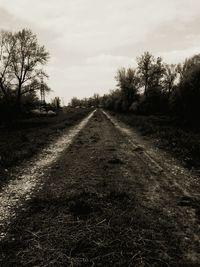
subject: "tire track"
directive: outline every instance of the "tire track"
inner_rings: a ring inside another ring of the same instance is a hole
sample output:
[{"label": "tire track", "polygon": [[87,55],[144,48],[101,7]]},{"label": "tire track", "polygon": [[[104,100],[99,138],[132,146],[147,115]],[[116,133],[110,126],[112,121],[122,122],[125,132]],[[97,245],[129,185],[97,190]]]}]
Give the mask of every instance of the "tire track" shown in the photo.
[{"label": "tire track", "polygon": [[[194,197],[192,192],[191,192],[184,187],[176,180],[176,176],[174,175],[172,171],[173,167],[174,166],[170,165],[171,171],[167,165],[166,167],[166,163],[160,164],[159,160],[155,159],[148,152],[145,148],[144,146],[143,146],[133,139],[132,135],[133,135],[131,130],[122,123],[118,123],[118,121],[114,119],[111,115],[104,111],[103,112],[104,114],[107,118],[122,134],[122,135],[126,137],[128,141],[131,145],[134,152],[136,152],[142,161],[147,164],[150,169],[155,175],[159,175],[161,174],[168,177],[168,180],[170,177],[171,182],[171,186],[173,183],[173,186],[177,188],[181,193],[183,197],[187,197],[192,198]],[[180,171],[183,172],[180,174],[184,175],[184,170]]]}]

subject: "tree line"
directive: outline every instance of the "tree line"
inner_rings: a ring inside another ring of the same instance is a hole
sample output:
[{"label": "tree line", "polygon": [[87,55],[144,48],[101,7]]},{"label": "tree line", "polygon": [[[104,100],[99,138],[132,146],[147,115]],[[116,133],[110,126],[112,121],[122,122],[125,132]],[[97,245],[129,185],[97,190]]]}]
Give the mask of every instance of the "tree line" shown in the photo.
[{"label": "tree line", "polygon": [[80,100],[76,98],[72,98],[71,105],[94,106],[100,106],[112,110],[124,112],[130,111],[139,114],[147,115],[158,114],[179,116],[187,120],[197,121],[199,119],[200,109],[200,55],[195,55],[187,59],[183,63],[175,64],[166,64],[161,57],[154,57],[150,52],[146,52],[137,58],[137,64],[136,68],[122,68],[117,71],[115,78],[117,82],[117,88],[109,93],[101,97],[96,94],[90,98]]}]

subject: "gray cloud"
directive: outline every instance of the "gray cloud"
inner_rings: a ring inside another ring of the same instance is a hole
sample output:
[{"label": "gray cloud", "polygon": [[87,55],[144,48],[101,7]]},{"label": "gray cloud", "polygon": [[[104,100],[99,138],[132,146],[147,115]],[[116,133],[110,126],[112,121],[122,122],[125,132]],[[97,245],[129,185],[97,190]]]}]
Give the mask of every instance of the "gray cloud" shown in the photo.
[{"label": "gray cloud", "polygon": [[38,35],[39,41],[47,47],[51,54],[51,59],[47,68],[50,75],[49,83],[56,94],[65,97],[67,102],[72,95],[83,96],[88,96],[96,91],[100,93],[104,93],[109,89],[115,87],[114,77],[116,69],[122,66],[135,66],[134,58],[140,55],[144,50],[149,50],[155,54],[160,54],[169,62],[181,60],[186,56],[198,52],[200,37],[199,22],[200,4],[199,0],[139,0],[127,0],[123,1],[119,0],[67,0],[43,0],[1,0],[0,9],[0,27],[4,29],[17,30],[26,27],[30,28]]}]

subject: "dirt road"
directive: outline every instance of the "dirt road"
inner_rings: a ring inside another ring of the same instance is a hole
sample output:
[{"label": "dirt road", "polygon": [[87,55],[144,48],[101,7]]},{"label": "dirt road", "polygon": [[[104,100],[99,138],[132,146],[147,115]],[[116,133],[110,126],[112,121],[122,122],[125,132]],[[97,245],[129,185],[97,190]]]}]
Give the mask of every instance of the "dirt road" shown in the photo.
[{"label": "dirt road", "polygon": [[140,266],[200,266],[200,215],[199,194],[200,190],[198,179],[179,166],[176,162],[165,154],[153,148],[132,130],[116,120],[108,114],[98,109],[76,137],[72,144],[44,171],[43,181],[40,189],[32,192],[31,197],[24,203],[23,210],[18,207],[16,212],[17,216],[11,222],[10,230],[1,242],[1,253],[0,266]]}]

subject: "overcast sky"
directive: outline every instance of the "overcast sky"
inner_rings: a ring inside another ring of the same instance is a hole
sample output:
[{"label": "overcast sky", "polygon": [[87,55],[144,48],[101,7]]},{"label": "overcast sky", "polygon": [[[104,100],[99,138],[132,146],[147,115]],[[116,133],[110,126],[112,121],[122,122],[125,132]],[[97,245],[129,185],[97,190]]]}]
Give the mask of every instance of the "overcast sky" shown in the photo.
[{"label": "overcast sky", "polygon": [[117,86],[114,78],[116,71],[119,67],[127,67],[135,65],[135,58],[147,50],[156,55],[162,56],[167,63],[175,63],[181,61],[185,58],[200,52],[200,0],[0,0],[0,28],[14,31],[23,28],[30,28],[33,32],[37,34],[40,44],[44,44],[52,56],[45,70],[50,74],[49,85],[54,91],[50,97],[57,95],[64,98],[66,104],[73,96],[82,97],[87,97],[92,95],[96,92],[102,94]]}]

